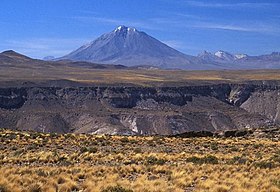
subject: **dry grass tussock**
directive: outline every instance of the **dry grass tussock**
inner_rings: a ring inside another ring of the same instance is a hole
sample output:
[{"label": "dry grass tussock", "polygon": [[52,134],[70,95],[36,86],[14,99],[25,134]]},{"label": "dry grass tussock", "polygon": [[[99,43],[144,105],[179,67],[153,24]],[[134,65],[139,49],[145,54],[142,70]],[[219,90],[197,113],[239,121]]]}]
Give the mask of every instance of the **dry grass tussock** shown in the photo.
[{"label": "dry grass tussock", "polygon": [[280,142],[266,139],[222,138],[186,138],[150,137],[135,137],[80,135],[68,134],[64,135],[17,132],[2,130],[0,134],[0,192],[37,192],[41,191],[50,192],[72,192],[76,191],[93,192],[97,191],[106,192],[160,192],[169,191],[180,192],[203,191],[224,192],[229,191],[238,192],[265,191],[275,192],[280,191]]}]

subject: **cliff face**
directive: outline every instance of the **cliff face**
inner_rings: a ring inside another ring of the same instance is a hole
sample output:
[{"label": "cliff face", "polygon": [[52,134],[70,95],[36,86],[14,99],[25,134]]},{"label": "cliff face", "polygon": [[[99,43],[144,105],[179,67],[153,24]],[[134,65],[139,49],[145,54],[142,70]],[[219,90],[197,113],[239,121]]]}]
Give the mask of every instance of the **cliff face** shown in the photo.
[{"label": "cliff face", "polygon": [[280,87],[263,85],[233,84],[219,84],[215,85],[196,86],[176,87],[159,87],[155,88],[141,87],[74,87],[70,88],[62,87],[37,87],[15,88],[0,88],[0,127],[10,128],[24,130],[32,130],[44,132],[53,132],[64,133],[68,132],[81,133],[133,134],[140,134],[149,135],[153,134],[168,135],[180,134],[189,131],[199,131],[203,130],[212,131],[216,131],[249,128],[255,128],[264,127],[280,123],[279,107],[280,93]]}]

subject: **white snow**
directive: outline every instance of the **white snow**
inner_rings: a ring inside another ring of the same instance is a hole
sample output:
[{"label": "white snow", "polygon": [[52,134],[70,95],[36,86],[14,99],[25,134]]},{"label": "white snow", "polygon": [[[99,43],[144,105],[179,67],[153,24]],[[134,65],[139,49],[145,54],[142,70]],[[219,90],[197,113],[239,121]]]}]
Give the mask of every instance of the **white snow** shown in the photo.
[{"label": "white snow", "polygon": [[113,31],[115,32],[120,31],[123,27],[124,26],[120,26],[118,27]]},{"label": "white snow", "polygon": [[247,55],[245,54],[236,54],[235,57],[237,59],[241,59],[247,57]]},{"label": "white snow", "polygon": [[129,33],[131,31],[135,32],[137,30],[134,28],[122,26],[117,27],[114,31],[115,32],[123,30],[121,29],[126,29]]},{"label": "white snow", "polygon": [[137,30],[134,28],[128,28],[128,31],[132,31],[135,32]]},{"label": "white snow", "polygon": [[217,51],[214,55],[219,58],[230,61],[231,60],[235,59],[235,56],[230,53],[223,51],[219,50],[221,51]]},{"label": "white snow", "polygon": [[224,54],[225,53],[221,51],[217,51],[215,54],[215,56],[220,57],[218,58],[222,58]]}]

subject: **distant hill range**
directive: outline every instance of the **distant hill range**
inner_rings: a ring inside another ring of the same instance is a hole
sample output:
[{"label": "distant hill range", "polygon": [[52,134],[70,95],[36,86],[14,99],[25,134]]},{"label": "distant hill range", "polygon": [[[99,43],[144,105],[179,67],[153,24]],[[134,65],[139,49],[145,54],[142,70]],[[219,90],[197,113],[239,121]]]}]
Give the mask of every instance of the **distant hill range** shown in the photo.
[{"label": "distant hill range", "polygon": [[207,63],[218,64],[223,67],[221,68],[228,69],[279,69],[280,67],[280,52],[274,52],[270,54],[266,55],[254,56],[250,56],[246,54],[232,54],[221,50],[214,53],[215,54],[205,51],[197,56]]},{"label": "distant hill range", "polygon": [[0,53],[0,65],[3,67],[11,66],[21,64],[43,65],[62,65],[87,68],[109,69],[136,68],[152,68],[173,69],[196,70],[243,69],[280,69],[280,52],[274,52],[268,55],[254,56],[250,56],[246,54],[233,54],[221,50],[214,53],[205,51],[197,56],[186,55],[174,49],[145,33],[133,28],[123,26],[119,26],[114,30],[109,33],[104,34],[95,40],[60,58],[55,58],[51,56],[46,56],[43,60],[33,59],[15,52],[11,50]]},{"label": "distant hill range", "polygon": [[57,60],[59,61],[51,60],[45,60],[33,59],[31,58],[16,52],[12,50],[8,50],[1,53],[0,54],[0,66],[3,70],[4,69],[8,67],[24,68],[45,67],[41,69],[52,67],[58,67],[56,66],[65,67],[80,67],[84,68],[103,69],[120,69],[129,68],[127,67],[122,65],[104,64],[98,64],[91,62],[80,61],[64,60]]},{"label": "distant hill range", "polygon": [[197,56],[186,55],[174,49],[143,32],[136,30],[138,29],[122,26],[120,26],[109,33],[104,34],[95,40],[58,59],[67,59],[77,61],[85,61],[98,63],[115,64],[120,64],[128,66],[148,65],[166,69],[187,69],[192,70],[199,69],[203,69],[207,70],[212,69],[257,69],[280,68],[280,52],[275,52],[268,55],[254,56],[250,56],[246,54],[232,54],[225,51],[218,51],[213,54],[209,52],[205,51]]}]

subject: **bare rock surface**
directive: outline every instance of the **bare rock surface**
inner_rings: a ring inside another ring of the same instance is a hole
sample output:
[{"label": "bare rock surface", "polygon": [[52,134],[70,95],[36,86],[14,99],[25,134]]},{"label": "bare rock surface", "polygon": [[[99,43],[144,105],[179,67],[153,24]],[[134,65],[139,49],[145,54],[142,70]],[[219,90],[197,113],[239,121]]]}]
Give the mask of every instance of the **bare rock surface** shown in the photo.
[{"label": "bare rock surface", "polygon": [[280,108],[278,103],[280,95],[280,88],[276,85],[242,84],[214,84],[210,85],[201,85],[174,87],[155,87],[119,86],[87,87],[83,86],[69,87],[62,86],[50,87],[46,86],[2,88],[0,90],[0,127],[24,130],[31,130],[43,132],[49,132],[66,133],[70,132],[77,133],[111,134],[136,135],[175,135],[192,131],[204,131],[217,132],[231,130],[248,129],[274,126],[279,124],[279,112]]}]

